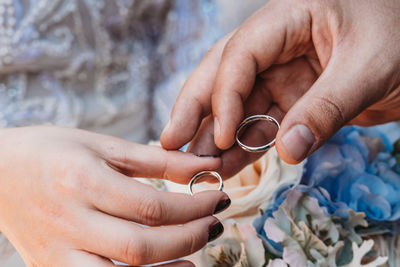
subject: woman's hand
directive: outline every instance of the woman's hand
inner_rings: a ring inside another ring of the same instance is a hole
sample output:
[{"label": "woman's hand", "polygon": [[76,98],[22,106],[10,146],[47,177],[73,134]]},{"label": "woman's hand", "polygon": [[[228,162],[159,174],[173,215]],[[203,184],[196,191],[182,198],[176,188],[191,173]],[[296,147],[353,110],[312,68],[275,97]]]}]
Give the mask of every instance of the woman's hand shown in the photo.
[{"label": "woman's hand", "polygon": [[[195,153],[217,155],[222,149],[222,172],[227,178],[261,155],[250,154],[233,145],[235,132],[241,120],[250,115],[259,114],[270,114],[282,120],[281,127],[277,134],[276,147],[282,159],[290,163],[298,163],[317,149],[345,124],[373,125],[400,119],[400,15],[400,0],[375,1],[371,0],[272,0],[241,26],[216,44],[208,53],[186,83],[175,105],[170,122],[160,138],[165,149],[175,149],[192,140],[191,150]],[[245,138],[263,140],[263,134],[256,128],[252,128]]]},{"label": "woman's hand", "polygon": [[[218,168],[221,160],[212,158],[200,158],[193,155],[180,152],[168,152],[160,148],[135,144],[115,138],[73,129],[53,127],[29,127],[0,130],[1,149],[0,154],[0,228],[18,250],[28,266],[113,266],[112,259],[134,265],[153,263],[178,258],[194,252],[202,247],[211,239],[215,239],[223,230],[222,225],[212,215],[228,206],[230,201],[225,193],[218,191],[203,192],[195,195],[159,192],[128,177],[157,177],[186,183],[191,176],[199,171]],[[192,263],[180,262],[185,266]]]}]

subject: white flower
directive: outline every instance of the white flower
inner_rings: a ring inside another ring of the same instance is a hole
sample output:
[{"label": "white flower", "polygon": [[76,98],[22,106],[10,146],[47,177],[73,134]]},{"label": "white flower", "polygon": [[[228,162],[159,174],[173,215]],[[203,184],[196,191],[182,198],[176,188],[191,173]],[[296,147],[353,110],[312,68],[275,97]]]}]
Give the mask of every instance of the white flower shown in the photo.
[{"label": "white flower", "polygon": [[288,267],[288,265],[281,259],[273,259],[275,260],[270,260],[267,266],[268,267]]},{"label": "white flower", "polygon": [[[349,218],[335,222],[319,205],[317,199],[310,197],[306,194],[296,190],[292,190],[288,194],[286,199],[279,208],[273,213],[273,217],[267,218],[264,227],[267,237],[274,242],[282,244],[283,250],[282,259],[284,263],[291,267],[335,267],[339,266],[344,267],[377,267],[387,262],[387,257],[376,257],[377,250],[373,249],[374,241],[370,240],[364,241],[361,237],[354,229],[360,226],[368,226],[365,220],[365,214],[352,211],[349,212]],[[352,243],[352,247],[344,245]],[[274,261],[274,265],[282,262]],[[360,247],[356,244],[359,243]]]},{"label": "white flower", "polygon": [[211,266],[216,267],[220,266],[231,267],[260,267],[264,265],[265,261],[265,251],[261,240],[252,226],[247,224],[238,224],[232,220],[230,220],[224,224],[225,230],[224,235],[218,240],[208,245],[203,249],[202,254],[203,266]]},{"label": "white flower", "polygon": [[374,242],[371,238],[370,240],[364,240],[360,247],[358,247],[356,243],[352,243],[353,254],[353,258],[351,262],[343,267],[377,267],[381,266],[386,263],[388,258],[386,257],[378,257],[373,261],[366,264],[362,264],[362,261],[365,255],[369,252],[370,252],[374,244]]}]

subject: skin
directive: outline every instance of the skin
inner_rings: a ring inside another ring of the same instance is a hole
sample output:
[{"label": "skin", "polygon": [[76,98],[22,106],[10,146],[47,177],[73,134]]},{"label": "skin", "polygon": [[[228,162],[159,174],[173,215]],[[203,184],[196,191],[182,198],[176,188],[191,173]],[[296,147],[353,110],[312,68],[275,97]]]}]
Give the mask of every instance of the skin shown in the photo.
[{"label": "skin", "polygon": [[[225,193],[218,191],[201,192],[195,195],[161,192],[134,180],[130,177],[149,177],[167,179],[186,184],[191,176],[199,171],[216,169],[220,164],[220,159],[210,158],[200,158],[188,153],[173,151],[169,152],[157,147],[147,146],[131,143],[120,139],[75,129],[52,127],[28,127],[0,130],[0,137],[2,143],[0,157],[0,229],[9,239],[20,253],[28,266],[115,266],[108,258],[134,265],[141,265],[175,259],[195,252],[208,242],[210,227],[218,223],[217,219],[212,216],[218,203],[228,198]],[[164,266],[193,266],[191,262],[183,261]],[[137,224],[148,225],[143,227]]]},{"label": "skin", "polygon": [[[219,170],[226,179],[262,155],[244,152],[234,144],[236,128],[245,117],[256,114],[271,114],[282,123],[276,137],[276,148],[281,158],[288,163],[299,163],[316,150],[344,125],[349,124],[368,126],[400,119],[400,32],[396,29],[400,28],[400,1],[394,0],[375,1],[371,0],[271,0],[233,32],[227,35],[211,48],[202,61],[186,82],[174,107],[169,124],[165,128],[161,137],[161,143],[165,149],[173,150],[191,141],[190,151],[195,153],[221,156],[222,166]],[[244,139],[265,142],[265,131],[256,125],[245,133]]]}]

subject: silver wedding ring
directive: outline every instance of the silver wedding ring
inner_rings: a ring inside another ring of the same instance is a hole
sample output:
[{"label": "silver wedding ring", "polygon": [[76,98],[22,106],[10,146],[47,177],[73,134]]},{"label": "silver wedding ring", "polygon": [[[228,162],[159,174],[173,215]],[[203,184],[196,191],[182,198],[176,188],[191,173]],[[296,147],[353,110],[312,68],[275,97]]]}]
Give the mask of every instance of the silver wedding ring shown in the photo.
[{"label": "silver wedding ring", "polygon": [[223,190],[223,182],[222,178],[218,172],[212,171],[202,171],[193,176],[190,182],[189,183],[189,191],[191,195],[194,195],[193,189],[193,185],[200,179],[207,176],[211,176],[217,178],[220,184],[218,190],[221,191]]},{"label": "silver wedding ring", "polygon": [[251,152],[264,152],[268,150],[272,147],[274,146],[276,139],[275,137],[272,141],[265,145],[253,147],[254,146],[248,146],[241,142],[239,138],[239,137],[241,130],[249,124],[253,122],[263,120],[272,122],[277,126],[279,131],[280,125],[276,119],[268,115],[255,115],[247,118],[240,124],[236,132],[236,141],[241,148],[246,151]]},{"label": "silver wedding ring", "polygon": [[[275,137],[272,141],[265,145],[259,146],[254,147],[246,145],[240,141],[239,137],[241,130],[249,124],[261,120],[273,122],[277,127],[279,131],[280,125],[276,119],[271,116],[267,115],[255,115],[247,118],[240,124],[236,132],[236,141],[240,147],[246,151],[251,152],[265,152],[270,148],[274,146],[276,139]],[[194,184],[200,179],[207,176],[211,176],[217,178],[220,184],[218,190],[221,191],[223,190],[223,182],[222,178],[218,172],[212,171],[202,171],[193,176],[189,183],[189,191],[191,195],[194,195],[193,188]]]}]

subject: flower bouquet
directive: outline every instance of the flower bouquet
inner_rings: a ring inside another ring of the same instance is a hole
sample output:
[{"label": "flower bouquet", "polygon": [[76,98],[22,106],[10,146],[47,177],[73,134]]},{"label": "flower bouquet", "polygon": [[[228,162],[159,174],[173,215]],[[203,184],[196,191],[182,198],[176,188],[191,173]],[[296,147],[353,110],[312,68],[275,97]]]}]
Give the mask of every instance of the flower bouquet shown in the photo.
[{"label": "flower bouquet", "polygon": [[[400,129],[399,124],[394,123],[373,128],[349,127],[343,128],[322,147],[301,164],[295,166],[286,164],[280,160],[273,148],[258,161],[247,167],[225,184],[225,190],[232,199],[231,207],[216,217],[224,222],[225,232],[221,238],[207,246],[201,251],[189,257],[197,266],[236,266],[251,267],[255,266],[326,267],[355,267],[400,266],[400,236],[397,231],[400,224],[400,141],[394,141],[400,138]],[[166,186],[169,191],[185,191],[185,188],[167,181]],[[203,185],[206,190],[209,185]]]}]

